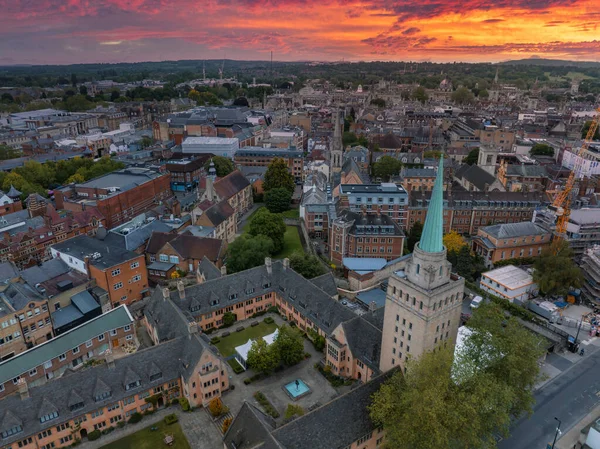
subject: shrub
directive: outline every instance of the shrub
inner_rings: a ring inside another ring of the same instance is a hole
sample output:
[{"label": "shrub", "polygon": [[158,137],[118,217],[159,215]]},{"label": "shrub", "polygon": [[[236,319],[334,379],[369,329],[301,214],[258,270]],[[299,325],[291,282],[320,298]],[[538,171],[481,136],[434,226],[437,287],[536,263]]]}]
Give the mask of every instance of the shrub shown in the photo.
[{"label": "shrub", "polygon": [[93,441],[98,439],[101,437],[101,433],[99,430],[95,430],[87,434],[87,436],[89,441]]},{"label": "shrub", "polygon": [[182,397],[178,399],[180,405],[183,411],[186,412],[191,410],[190,407],[189,401],[186,398]]},{"label": "shrub", "polygon": [[171,400],[171,405],[175,405],[179,403],[179,399],[176,398]]},{"label": "shrub", "polygon": [[330,383],[334,387],[340,387],[346,384],[346,379],[342,377],[335,375],[331,372],[331,367],[328,365],[325,367],[316,362],[315,367]]},{"label": "shrub", "polygon": [[311,354],[307,352],[304,353],[304,358],[307,359],[311,357]]},{"label": "shrub", "polygon": [[235,389],[235,385],[233,384],[232,384],[229,386],[229,390],[232,391],[236,390]]},{"label": "shrub", "polygon": [[208,407],[213,417],[217,417],[223,415],[227,410],[226,406],[223,404],[220,398],[214,398],[209,402]]},{"label": "shrub", "polygon": [[263,375],[259,373],[254,375],[250,378],[252,382],[254,382],[260,380],[263,376]]},{"label": "shrub", "polygon": [[235,374],[240,374],[245,371],[244,370],[239,364],[234,364],[232,367],[233,370]]},{"label": "shrub", "polygon": [[226,312],[223,316],[222,319],[223,325],[220,327],[224,328],[232,326],[236,321],[237,317],[234,313],[230,312]]},{"label": "shrub", "polygon": [[170,425],[174,423],[178,422],[178,418],[176,414],[170,414],[166,416],[165,416],[164,420],[165,424]]},{"label": "shrub", "polygon": [[138,412],[134,412],[130,417],[128,422],[132,424],[138,423],[139,422],[143,419],[143,415]]},{"label": "shrub", "polygon": [[267,313],[274,313],[279,314],[279,308],[278,310],[277,306],[271,306],[267,309]]},{"label": "shrub", "polygon": [[251,378],[245,378],[244,381],[243,381],[245,385],[249,385],[251,382],[252,384],[252,382]]},{"label": "shrub", "polygon": [[293,404],[288,404],[288,405],[284,414],[284,419],[289,419],[293,417],[294,416],[303,416],[305,412],[304,413],[304,409],[301,406]]},{"label": "shrub", "polygon": [[125,426],[125,422],[124,421],[120,421],[117,423],[117,427],[119,428],[123,428]]},{"label": "shrub", "polygon": [[156,410],[152,409],[146,409],[148,410],[144,411],[143,415],[145,416],[149,416],[155,413]]},{"label": "shrub", "polygon": [[229,428],[232,422],[232,418],[229,417],[224,420],[222,426],[222,430],[223,434],[225,434]]},{"label": "shrub", "polygon": [[220,342],[221,341],[219,337],[217,336],[215,337],[214,337],[209,341],[213,344],[216,344]]},{"label": "shrub", "polygon": [[279,413],[273,406],[263,393],[259,391],[257,391],[254,395],[254,397],[259,403],[263,408],[267,414],[274,418],[278,418],[280,415]]},{"label": "shrub", "polygon": [[270,324],[274,323],[274,319],[271,317],[267,317],[264,319],[264,323],[269,324]]}]

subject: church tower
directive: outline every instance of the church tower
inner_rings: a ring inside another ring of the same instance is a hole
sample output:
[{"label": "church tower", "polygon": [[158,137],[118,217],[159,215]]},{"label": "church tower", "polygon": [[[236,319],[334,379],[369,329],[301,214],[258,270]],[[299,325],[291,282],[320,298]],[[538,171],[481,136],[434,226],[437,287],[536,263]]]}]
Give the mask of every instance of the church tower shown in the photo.
[{"label": "church tower", "polygon": [[450,276],[452,265],[446,258],[446,249],[443,245],[443,156],[439,166],[421,238],[407,264],[405,271],[393,274],[389,279],[386,300],[380,362],[380,370],[385,372],[399,365],[403,370],[408,357],[417,357],[441,344],[455,344],[461,315],[464,286],[464,279],[452,280]]},{"label": "church tower", "polygon": [[343,163],[343,147],[342,132],[340,116],[340,111],[336,108],[333,118],[335,126],[334,129],[334,134],[330,150],[330,162],[331,170],[333,173],[341,171]]}]

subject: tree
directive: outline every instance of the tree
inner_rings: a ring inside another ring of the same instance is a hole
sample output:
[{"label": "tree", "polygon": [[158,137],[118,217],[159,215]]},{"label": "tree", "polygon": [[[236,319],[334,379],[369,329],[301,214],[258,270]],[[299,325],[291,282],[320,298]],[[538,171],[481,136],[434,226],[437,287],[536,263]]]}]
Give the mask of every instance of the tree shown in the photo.
[{"label": "tree", "polygon": [[468,321],[472,332],[455,359],[453,345],[439,345],[436,350],[424,353],[417,359],[409,358],[406,364],[406,374],[398,371],[373,395],[373,401],[369,408],[372,420],[386,430],[386,447],[392,449],[439,449],[496,448],[495,433],[507,435],[511,420],[530,410],[533,399],[532,391],[539,373],[538,359],[545,351],[540,339],[521,325],[515,317],[505,317],[501,308],[495,305],[483,305],[473,315],[473,325]]},{"label": "tree", "polygon": [[120,97],[120,91],[117,90],[113,90],[112,92],[111,90],[110,101],[114,102],[116,100]]},{"label": "tree", "polygon": [[274,245],[272,240],[264,235],[260,235],[252,237],[245,235],[241,235],[228,246],[226,263],[228,272],[233,273],[245,270],[264,264],[264,260],[272,254]]},{"label": "tree", "polygon": [[462,247],[467,245],[465,239],[459,234],[455,231],[451,231],[443,236],[443,243],[447,250],[447,252],[451,252],[458,253]]},{"label": "tree", "polygon": [[257,211],[251,219],[248,228],[248,233],[253,236],[263,235],[269,238],[273,243],[271,254],[277,254],[283,249],[284,241],[284,235],[286,230],[286,226],[281,215],[270,213],[265,207]]},{"label": "tree", "polygon": [[370,104],[378,107],[383,108],[387,105],[386,104],[385,100],[378,98],[376,98],[371,100]]},{"label": "tree", "polygon": [[238,97],[233,101],[233,105],[236,106],[244,106],[248,107],[249,105],[247,98],[243,97]]},{"label": "tree", "polygon": [[530,153],[531,156],[535,155],[554,156],[554,149],[550,146],[546,144],[538,143],[537,143],[531,148]]},{"label": "tree", "polygon": [[14,103],[14,98],[11,94],[6,92],[1,95],[0,100],[3,103]]},{"label": "tree", "polygon": [[487,90],[488,89],[481,89],[478,94],[478,97],[484,99],[485,99],[489,98],[489,94]]},{"label": "tree", "polygon": [[234,313],[230,312],[225,312],[222,319],[223,323],[222,327],[228,327],[232,326],[235,322],[237,317]]},{"label": "tree", "polygon": [[77,77],[75,73],[72,73],[71,76],[71,83],[73,87],[77,87],[76,86],[78,82]]},{"label": "tree", "polygon": [[412,93],[412,98],[424,104],[428,99],[429,98],[427,93],[426,92],[425,88],[422,87],[422,86],[418,86]]},{"label": "tree", "polygon": [[153,144],[153,140],[151,137],[147,136],[143,136],[141,140],[140,145],[142,149],[146,148],[152,145]]},{"label": "tree", "polygon": [[471,150],[468,154],[463,160],[464,163],[470,165],[476,164],[478,160],[479,154],[479,148],[474,148],[476,149]]},{"label": "tree", "polygon": [[205,163],[204,168],[208,173],[208,169],[209,171],[211,161],[213,163],[218,177],[224,177],[231,173],[236,169],[231,159],[221,156],[214,156],[209,160]]},{"label": "tree", "polygon": [[265,193],[265,204],[268,210],[273,213],[278,213],[283,212],[289,209],[291,201],[292,195],[290,191],[284,188],[274,188],[270,190]]},{"label": "tree", "polygon": [[[582,129],[582,139],[585,139],[590,128],[592,123],[591,121],[586,121]],[[597,127],[593,137],[593,140],[600,140],[600,126],[598,127]]]},{"label": "tree", "polygon": [[342,136],[342,143],[344,147],[358,143],[358,138],[356,134],[352,132],[344,132]]},{"label": "tree", "polygon": [[294,252],[290,257],[290,265],[292,269],[304,277],[310,279],[325,274],[326,270],[316,256],[303,252]]},{"label": "tree", "polygon": [[568,242],[562,241],[558,247],[558,250],[555,255],[552,247],[545,248],[540,257],[536,258],[533,266],[534,270],[533,277],[534,282],[538,285],[540,291],[548,295],[566,295],[571,288],[580,288],[583,282],[583,277],[580,269],[573,261],[574,255],[573,251],[569,246]]},{"label": "tree", "polygon": [[280,361],[287,366],[295,365],[304,359],[304,342],[302,336],[298,330],[289,326],[281,326],[278,331],[278,334],[273,344],[274,348],[273,349],[278,353]]},{"label": "tree", "polygon": [[460,87],[452,93],[451,97],[452,101],[458,104],[465,104],[473,102],[474,97],[473,93],[469,89],[465,87]]},{"label": "tree", "polygon": [[392,176],[398,175],[402,167],[402,163],[397,159],[391,156],[382,156],[378,161],[373,164],[373,175],[378,178],[388,181]]},{"label": "tree", "polygon": [[247,357],[247,363],[249,367],[263,374],[269,374],[277,367],[280,362],[277,351],[275,349],[275,345],[268,345],[266,341],[262,338],[258,338],[257,340],[253,341]]},{"label": "tree", "polygon": [[295,187],[294,178],[289,171],[287,164],[283,158],[274,158],[266,170],[264,177],[263,188],[265,192],[275,188],[284,188],[293,193]]},{"label": "tree", "polygon": [[79,88],[79,90],[80,94],[86,96],[88,93],[87,87],[85,85],[81,85]]},{"label": "tree", "polygon": [[75,173],[66,180],[66,184],[76,183],[75,184],[86,182],[84,176],[79,173]]},{"label": "tree", "polygon": [[460,248],[458,252],[454,253],[457,261],[453,263],[455,271],[461,276],[470,282],[474,281],[474,263],[469,247],[466,245]]},{"label": "tree", "polygon": [[193,89],[188,92],[188,98],[196,102],[199,106],[200,102],[200,92],[194,89]]},{"label": "tree", "polygon": [[423,228],[423,224],[417,220],[412,226],[408,235],[407,241],[406,245],[408,250],[411,252],[414,250],[414,246],[419,242],[422,234]]},{"label": "tree", "polygon": [[0,144],[0,160],[6,160],[20,157],[21,156],[21,152],[6,145],[4,145]]}]

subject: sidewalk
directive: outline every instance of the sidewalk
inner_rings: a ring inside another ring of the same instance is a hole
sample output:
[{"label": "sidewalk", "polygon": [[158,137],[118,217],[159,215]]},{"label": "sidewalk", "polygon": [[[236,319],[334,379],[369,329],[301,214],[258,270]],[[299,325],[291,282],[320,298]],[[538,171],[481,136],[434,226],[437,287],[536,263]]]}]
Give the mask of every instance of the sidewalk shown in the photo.
[{"label": "sidewalk", "polygon": [[600,417],[600,404],[590,411],[590,413],[574,426],[558,440],[555,446],[556,449],[571,449],[576,448],[578,449],[582,447],[579,443],[579,439],[581,432],[581,430]]}]

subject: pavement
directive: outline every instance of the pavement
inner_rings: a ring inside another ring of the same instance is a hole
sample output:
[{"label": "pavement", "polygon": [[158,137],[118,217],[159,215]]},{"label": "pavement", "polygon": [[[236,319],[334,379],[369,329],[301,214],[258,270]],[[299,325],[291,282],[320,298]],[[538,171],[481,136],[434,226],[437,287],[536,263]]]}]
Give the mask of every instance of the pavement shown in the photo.
[{"label": "pavement", "polygon": [[600,405],[600,377],[597,372],[600,367],[600,338],[586,339],[582,344],[585,349],[585,356],[567,352],[549,355],[541,372],[554,372],[554,377],[540,383],[534,395],[535,401],[533,408],[533,413],[530,417],[526,416],[514,422],[510,431],[511,436],[498,444],[498,449],[545,449],[548,443],[552,443],[556,431],[557,423],[555,417],[561,420],[561,430],[563,434],[567,433],[593,410]]}]

